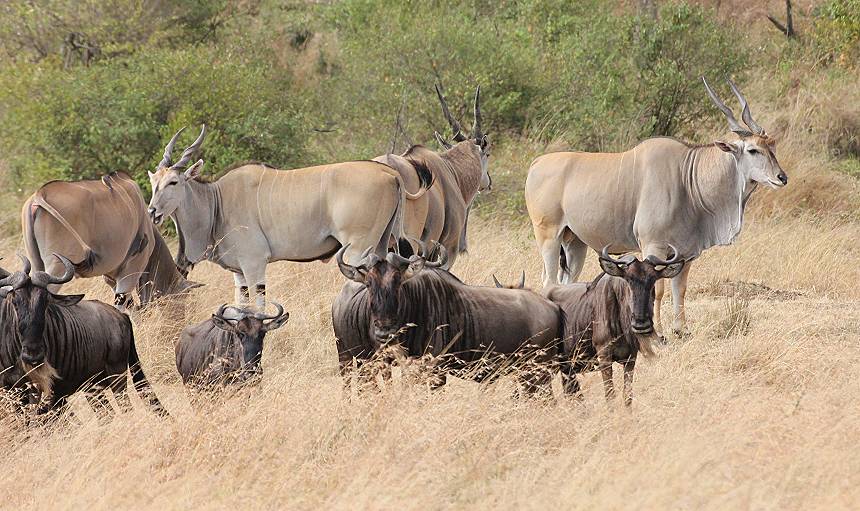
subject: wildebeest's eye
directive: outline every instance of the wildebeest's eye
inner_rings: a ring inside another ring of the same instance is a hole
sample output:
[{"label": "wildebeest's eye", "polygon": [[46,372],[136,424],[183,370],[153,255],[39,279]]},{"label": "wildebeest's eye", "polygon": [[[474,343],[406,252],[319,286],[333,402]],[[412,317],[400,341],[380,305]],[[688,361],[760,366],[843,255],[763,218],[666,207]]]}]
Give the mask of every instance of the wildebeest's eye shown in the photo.
[{"label": "wildebeest's eye", "polygon": [[749,154],[757,154],[760,152],[756,149],[754,148],[750,148],[747,150]]}]

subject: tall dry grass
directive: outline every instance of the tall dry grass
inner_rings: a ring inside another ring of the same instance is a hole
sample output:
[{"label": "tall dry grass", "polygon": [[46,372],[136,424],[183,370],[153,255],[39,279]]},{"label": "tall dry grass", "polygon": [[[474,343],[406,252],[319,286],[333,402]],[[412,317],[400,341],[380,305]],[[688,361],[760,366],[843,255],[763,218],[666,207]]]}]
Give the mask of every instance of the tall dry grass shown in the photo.
[{"label": "tall dry grass", "polygon": [[[333,264],[271,264],[268,291],[292,313],[290,323],[267,338],[264,354],[265,375],[261,386],[203,400],[193,407],[173,368],[172,334],[183,324],[203,319],[232,294],[232,280],[225,271],[204,262],[191,275],[203,283],[180,312],[149,312],[134,318],[143,364],[172,417],[164,421],[150,414],[135,400],[135,411],[100,422],[80,397],[73,400],[74,417],[58,425],[28,428],[8,414],[0,422],[0,486],[4,508],[98,509],[277,508],[395,509],[595,507],[611,509],[856,508],[860,503],[860,457],[851,454],[860,440],[858,396],[860,316],[855,264],[860,227],[856,222],[833,225],[811,218],[750,220],[738,245],[709,251],[693,267],[689,308],[692,337],[638,364],[633,409],[605,405],[598,377],[584,377],[585,400],[545,404],[514,399],[511,380],[487,386],[455,380],[438,393],[396,379],[380,392],[349,396],[342,391],[330,322],[330,303],[344,281]],[[525,268],[530,286],[539,283],[540,263],[526,226],[485,219],[473,222],[470,255],[458,261],[456,272],[470,284],[491,285],[491,273],[513,282]],[[747,288],[749,328],[745,335],[719,336],[715,330],[725,319],[726,289]],[[65,289],[109,300],[109,289],[98,280],[75,281]],[[590,256],[583,276],[596,273],[595,258]],[[3,257],[13,253],[16,239],[4,245]]]}]

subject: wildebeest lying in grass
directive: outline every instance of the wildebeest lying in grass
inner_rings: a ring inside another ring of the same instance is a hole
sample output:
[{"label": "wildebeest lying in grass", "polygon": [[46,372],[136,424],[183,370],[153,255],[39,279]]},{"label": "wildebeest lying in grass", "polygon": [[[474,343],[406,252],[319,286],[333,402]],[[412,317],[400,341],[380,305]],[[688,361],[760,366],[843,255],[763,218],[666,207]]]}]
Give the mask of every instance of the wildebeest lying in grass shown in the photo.
[{"label": "wildebeest lying in grass", "polygon": [[176,365],[184,383],[196,387],[206,387],[244,382],[251,378],[262,374],[261,361],[264,337],[267,333],[284,325],[289,320],[289,313],[285,313],[283,307],[279,304],[272,302],[277,309],[276,315],[268,315],[245,308],[229,307],[223,304],[212,317],[200,323],[185,328],[176,347]]},{"label": "wildebeest lying in grass", "polygon": [[437,385],[444,384],[446,374],[453,372],[480,381],[491,379],[507,366],[528,366],[518,374],[527,391],[548,390],[563,331],[563,315],[560,307],[530,290],[468,286],[442,268],[447,256],[444,247],[437,244],[431,253],[439,254],[435,260],[427,260],[427,250],[422,246],[421,254],[406,258],[393,252],[382,258],[367,252],[357,266],[344,263],[344,248],[336,254],[340,271],[351,280],[344,285],[332,308],[333,323],[342,373],[347,377],[354,362],[360,366],[389,343],[400,345],[411,359],[430,354],[434,359]]},{"label": "wildebeest lying in grass", "polygon": [[629,405],[632,400],[633,375],[638,352],[651,353],[650,338],[655,336],[653,321],[654,287],[658,279],[675,277],[683,268],[686,261],[678,259],[678,253],[668,262],[649,255],[643,262],[630,255],[618,260],[612,258],[605,246],[599,258],[601,267],[607,275],[601,274],[591,282],[547,287],[542,294],[562,307],[566,317],[564,352],[562,374],[566,393],[578,394],[580,390],[575,374],[600,368],[607,400],[613,397],[612,364],[616,362],[624,365],[624,401]]},{"label": "wildebeest lying in grass", "polygon": [[134,386],[153,410],[160,414],[166,414],[145,376],[136,350],[131,322],[126,315],[99,301],[81,301],[84,295],[57,295],[48,291],[46,286],[63,284],[73,279],[74,265],[66,258],[55,254],[65,267],[64,276],[56,277],[41,271],[31,272],[30,260],[22,256],[23,270],[0,278],[0,296],[4,323],[0,340],[0,368],[5,389],[20,389],[22,376],[29,380],[37,390],[31,400],[44,401],[37,413],[60,409],[75,391],[86,389],[88,402],[98,409],[111,410],[105,392],[109,387],[114,393],[118,404],[124,409],[130,409],[131,405],[126,390],[126,372],[130,370]]}]

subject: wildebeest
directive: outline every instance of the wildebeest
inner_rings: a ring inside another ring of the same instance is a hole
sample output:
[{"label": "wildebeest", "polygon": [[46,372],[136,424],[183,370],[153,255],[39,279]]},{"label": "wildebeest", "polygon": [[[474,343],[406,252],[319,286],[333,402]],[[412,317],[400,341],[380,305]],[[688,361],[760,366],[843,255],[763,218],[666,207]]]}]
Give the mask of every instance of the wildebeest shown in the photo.
[{"label": "wildebeest", "polygon": [[[407,258],[392,252],[382,259],[371,252],[355,267],[344,262],[342,249],[336,257],[340,270],[349,279],[332,305],[333,324],[342,372],[346,376],[352,364],[362,365],[384,346],[394,342],[403,348],[407,357],[417,358],[426,355],[435,356],[442,383],[446,372],[455,371],[480,381],[498,374],[500,364],[529,361],[529,370],[521,373],[527,391],[547,388],[563,331],[563,320],[561,308],[529,290],[468,286],[444,269],[446,254],[444,247],[435,246],[430,253],[439,254],[435,260],[426,260],[427,250]],[[479,361],[483,370],[462,372],[476,367]]]},{"label": "wildebeest", "polygon": [[491,181],[488,171],[488,162],[490,154],[490,142],[483,130],[480,106],[480,86],[476,89],[474,107],[474,122],[471,135],[467,136],[449,110],[441,89],[437,84],[436,90],[443,112],[453,131],[454,145],[435,133],[444,150],[441,154],[422,146],[413,146],[401,155],[387,154],[374,159],[395,168],[408,186],[415,186],[418,182],[416,177],[428,172],[432,177],[433,184],[425,196],[417,200],[407,203],[404,212],[406,234],[427,243],[438,240],[447,250],[449,257],[446,268],[452,266],[458,254],[466,251],[466,227],[470,208],[478,192],[490,189]]},{"label": "wildebeest", "polygon": [[654,291],[655,283],[664,278],[672,278],[682,271],[686,262],[680,259],[676,250],[672,259],[665,261],[652,255],[641,261],[632,256],[626,256],[620,260],[614,259],[608,254],[608,247],[604,247],[599,259],[601,267],[606,274],[602,273],[590,283],[579,283],[549,286],[542,291],[545,296],[562,307],[565,314],[564,353],[562,370],[565,392],[575,394],[580,390],[575,374],[595,369],[601,370],[607,400],[613,397],[612,367],[613,361],[624,365],[624,399],[626,404],[631,404],[633,375],[638,352],[651,354],[650,339],[654,334],[653,323]]},{"label": "wildebeest", "polygon": [[[42,271],[33,271],[29,260],[22,255],[23,269],[0,279],[0,297],[3,301],[4,315],[14,321],[4,321],[0,350],[4,387],[11,390],[18,382],[12,380],[24,375],[39,391],[39,400],[45,400],[38,413],[60,409],[71,394],[82,389],[88,389],[87,398],[95,408],[110,408],[105,391],[111,388],[121,408],[130,409],[130,402],[126,392],[126,372],[130,370],[134,386],[153,410],[160,414],[166,413],[154,393],[140,365],[131,322],[127,315],[100,301],[82,301],[83,295],[57,295],[47,290],[48,286],[61,285],[71,280],[75,271],[73,263],[65,257],[54,255],[63,263],[64,275],[57,277]],[[15,324],[10,330],[8,323]]]},{"label": "wildebeest", "polygon": [[176,347],[176,360],[177,368],[185,384],[200,387],[243,382],[254,376],[262,374],[261,361],[264,337],[267,333],[284,325],[289,318],[289,313],[285,313],[281,305],[272,302],[277,309],[276,315],[268,315],[243,308],[229,307],[223,304],[212,317],[200,323],[185,328]]},{"label": "wildebeest", "polygon": [[[739,125],[730,109],[723,104],[705,82],[707,93],[727,118],[731,131],[740,137],[735,141],[719,141],[704,145],[693,145],[671,138],[651,138],[624,153],[557,152],[540,156],[531,164],[526,183],[526,203],[545,267],[544,284],[574,281],[581,272],[588,247],[598,250],[609,244],[611,254],[640,251],[643,256],[668,257],[668,242],[677,247],[681,258],[689,261],[711,246],[731,244],[741,231],[744,207],[759,183],[778,189],[789,181],[774,155],[775,142],[753,119],[745,98],[733,83],[729,82],[743,109],[744,128]],[[674,330],[679,334],[685,329],[684,298],[690,264],[673,280]],[[659,330],[663,284],[657,282],[655,316]]]},{"label": "wildebeest", "polygon": [[[116,306],[123,309],[132,302],[132,291],[139,291],[141,304],[145,305],[158,296],[183,292],[200,285],[188,281],[178,272],[166,243],[148,218],[145,203],[138,186],[126,173],[114,172],[100,179],[74,182],[52,181],[42,186],[25,203],[22,209],[22,227],[26,249],[35,271],[61,272],[64,266],[56,260],[48,257],[53,253],[63,254],[75,261],[75,274],[80,277],[104,276],[105,281],[114,289]],[[58,286],[52,286],[51,291],[58,292]]]},{"label": "wildebeest", "polygon": [[[392,236],[401,237],[394,227],[400,225],[404,202],[422,196],[430,182],[421,183],[422,187],[414,194],[408,192],[396,171],[384,164],[371,161],[356,161],[290,170],[279,170],[263,164],[246,164],[233,169],[214,182],[207,182],[201,178],[203,159],[183,170],[202,143],[205,133],[205,125],[197,140],[185,150],[178,161],[171,163],[171,153],[179,132],[166,145],[163,158],[155,172],[149,174],[153,192],[148,213],[157,226],[169,215],[176,225],[181,239],[179,260],[192,264],[207,259],[232,272],[235,280],[237,302],[247,303],[252,292],[260,309],[265,305],[265,273],[268,262],[284,260],[309,261],[329,259],[342,245],[371,246],[382,256],[392,244]],[[350,252],[347,258],[357,258],[359,254]]]}]

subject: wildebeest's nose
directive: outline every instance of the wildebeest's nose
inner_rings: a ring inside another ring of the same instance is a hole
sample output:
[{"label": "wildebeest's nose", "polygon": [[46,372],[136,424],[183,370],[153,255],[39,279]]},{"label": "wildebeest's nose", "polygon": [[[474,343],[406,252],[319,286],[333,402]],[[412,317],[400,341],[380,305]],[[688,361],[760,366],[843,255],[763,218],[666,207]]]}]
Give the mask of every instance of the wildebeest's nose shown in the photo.
[{"label": "wildebeest's nose", "polygon": [[786,185],[788,181],[788,178],[786,173],[782,171],[777,176],[780,182],[782,182],[783,185]]},{"label": "wildebeest's nose", "polygon": [[44,355],[42,354],[35,354],[27,352],[21,352],[21,359],[25,364],[33,366],[43,363]]},{"label": "wildebeest's nose", "polygon": [[653,330],[653,322],[645,318],[634,318],[631,325],[633,332],[639,334],[650,334]]}]

